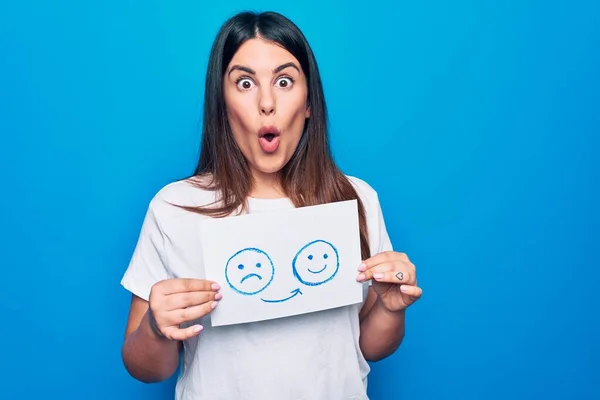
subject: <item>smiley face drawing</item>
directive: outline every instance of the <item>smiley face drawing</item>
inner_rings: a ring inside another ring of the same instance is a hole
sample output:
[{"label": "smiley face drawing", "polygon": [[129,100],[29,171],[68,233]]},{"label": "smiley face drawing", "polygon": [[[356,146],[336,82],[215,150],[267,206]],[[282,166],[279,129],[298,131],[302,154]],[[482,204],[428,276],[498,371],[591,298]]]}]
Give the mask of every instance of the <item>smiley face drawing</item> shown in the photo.
[{"label": "smiley face drawing", "polygon": [[317,286],[329,281],[337,274],[339,267],[339,255],[337,249],[329,242],[322,240],[315,240],[303,246],[294,257],[292,264],[294,276],[302,283],[309,286]]},{"label": "smiley face drawing", "polygon": [[273,280],[275,271],[273,263],[269,255],[265,252],[257,248],[246,248],[237,252],[228,259],[225,269],[225,278],[230,287],[237,292],[243,295],[254,295],[259,293],[268,287]]}]

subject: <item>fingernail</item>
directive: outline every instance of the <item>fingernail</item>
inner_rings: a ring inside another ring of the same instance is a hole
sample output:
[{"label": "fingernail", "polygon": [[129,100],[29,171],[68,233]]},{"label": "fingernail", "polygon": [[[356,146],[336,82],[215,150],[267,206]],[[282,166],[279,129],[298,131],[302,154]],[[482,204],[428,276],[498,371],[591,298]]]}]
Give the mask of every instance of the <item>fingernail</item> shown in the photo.
[{"label": "fingernail", "polygon": [[221,293],[217,293],[215,296],[215,300],[220,300],[222,298],[222,294]]},{"label": "fingernail", "polygon": [[401,291],[404,292],[408,292],[409,289],[407,285],[402,285],[400,288]]},{"label": "fingernail", "polygon": [[373,276],[375,279],[380,279],[384,278],[384,274],[382,273],[374,273]]},{"label": "fingernail", "polygon": [[219,290],[220,288],[220,287],[217,283],[213,283],[211,286],[212,289],[215,290]]},{"label": "fingernail", "polygon": [[366,268],[366,264],[362,263],[361,263],[358,268],[358,271],[364,271]]},{"label": "fingernail", "polygon": [[361,281],[365,279],[365,274],[362,274],[362,273],[358,275],[357,278],[358,281]]},{"label": "fingernail", "polygon": [[216,308],[216,307],[218,304],[218,302],[214,301],[211,303],[211,307],[212,309]]},{"label": "fingernail", "polygon": [[194,327],[193,332],[198,333],[196,332],[200,332],[203,328],[203,326],[199,325],[198,325]]}]

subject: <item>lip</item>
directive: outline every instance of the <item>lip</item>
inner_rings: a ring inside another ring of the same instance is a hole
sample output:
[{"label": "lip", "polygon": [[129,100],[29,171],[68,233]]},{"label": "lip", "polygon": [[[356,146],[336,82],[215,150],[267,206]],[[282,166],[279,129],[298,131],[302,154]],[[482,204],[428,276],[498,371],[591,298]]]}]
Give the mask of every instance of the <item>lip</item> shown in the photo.
[{"label": "lip", "polygon": [[[258,132],[258,138],[259,144],[261,148],[265,154],[274,154],[279,147],[280,141],[280,133],[276,126],[269,125],[265,125],[260,128]],[[265,136],[268,134],[273,135],[273,137],[268,139]]]},{"label": "lip", "polygon": [[261,138],[267,134],[275,134],[273,135],[278,136],[280,135],[280,131],[274,126],[270,125],[267,125],[263,126],[259,129],[258,134],[259,138]]}]

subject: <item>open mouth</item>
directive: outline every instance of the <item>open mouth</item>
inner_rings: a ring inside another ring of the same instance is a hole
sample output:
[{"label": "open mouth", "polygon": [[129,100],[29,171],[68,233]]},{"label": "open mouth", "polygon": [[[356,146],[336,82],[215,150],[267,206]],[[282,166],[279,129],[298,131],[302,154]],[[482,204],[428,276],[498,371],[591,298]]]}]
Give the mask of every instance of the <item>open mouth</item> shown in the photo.
[{"label": "open mouth", "polygon": [[252,277],[255,277],[259,279],[260,280],[262,280],[262,277],[259,275],[255,273],[251,273],[243,277],[240,283],[242,283],[246,280]]},{"label": "open mouth", "polygon": [[267,153],[274,153],[278,149],[280,141],[280,132],[276,127],[272,126],[264,126],[258,131],[259,143],[263,151]]},{"label": "open mouth", "polygon": [[317,271],[314,271],[309,268],[308,267],[308,271],[314,274],[317,274],[323,271],[327,268],[327,264],[325,264],[325,266],[321,269]]},{"label": "open mouth", "polygon": [[260,139],[264,139],[269,142],[273,141],[276,137],[278,137],[280,134],[279,130],[274,126],[264,126],[259,130],[258,135]]},{"label": "open mouth", "polygon": [[274,133],[267,133],[262,136],[268,142],[272,142],[270,141],[274,140],[277,135]]}]

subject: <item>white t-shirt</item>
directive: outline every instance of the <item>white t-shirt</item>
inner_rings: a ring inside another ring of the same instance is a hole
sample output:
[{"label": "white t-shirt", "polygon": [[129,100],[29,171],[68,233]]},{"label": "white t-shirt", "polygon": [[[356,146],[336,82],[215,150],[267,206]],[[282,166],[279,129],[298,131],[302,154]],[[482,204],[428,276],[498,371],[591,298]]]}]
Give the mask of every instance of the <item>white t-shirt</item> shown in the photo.
[{"label": "white t-shirt", "polygon": [[[357,304],[324,311],[266,321],[211,328],[209,324],[195,337],[184,342],[183,358],[176,386],[176,399],[183,400],[367,400],[366,390],[369,367],[362,354],[359,345],[359,312],[362,305]],[[196,188],[185,180],[167,185],[157,193],[150,203],[133,256],[121,282],[124,287],[147,301],[151,288],[157,281],[169,278],[205,278],[201,251],[197,241],[199,220],[208,217],[184,210],[173,205],[206,205],[215,199],[215,193]],[[377,194],[366,182],[354,177],[349,177],[365,207],[372,255],[392,249],[383,218]],[[249,198],[249,213],[255,213],[294,207],[288,199],[263,199]],[[364,289],[365,299],[369,284],[365,282]]]}]

